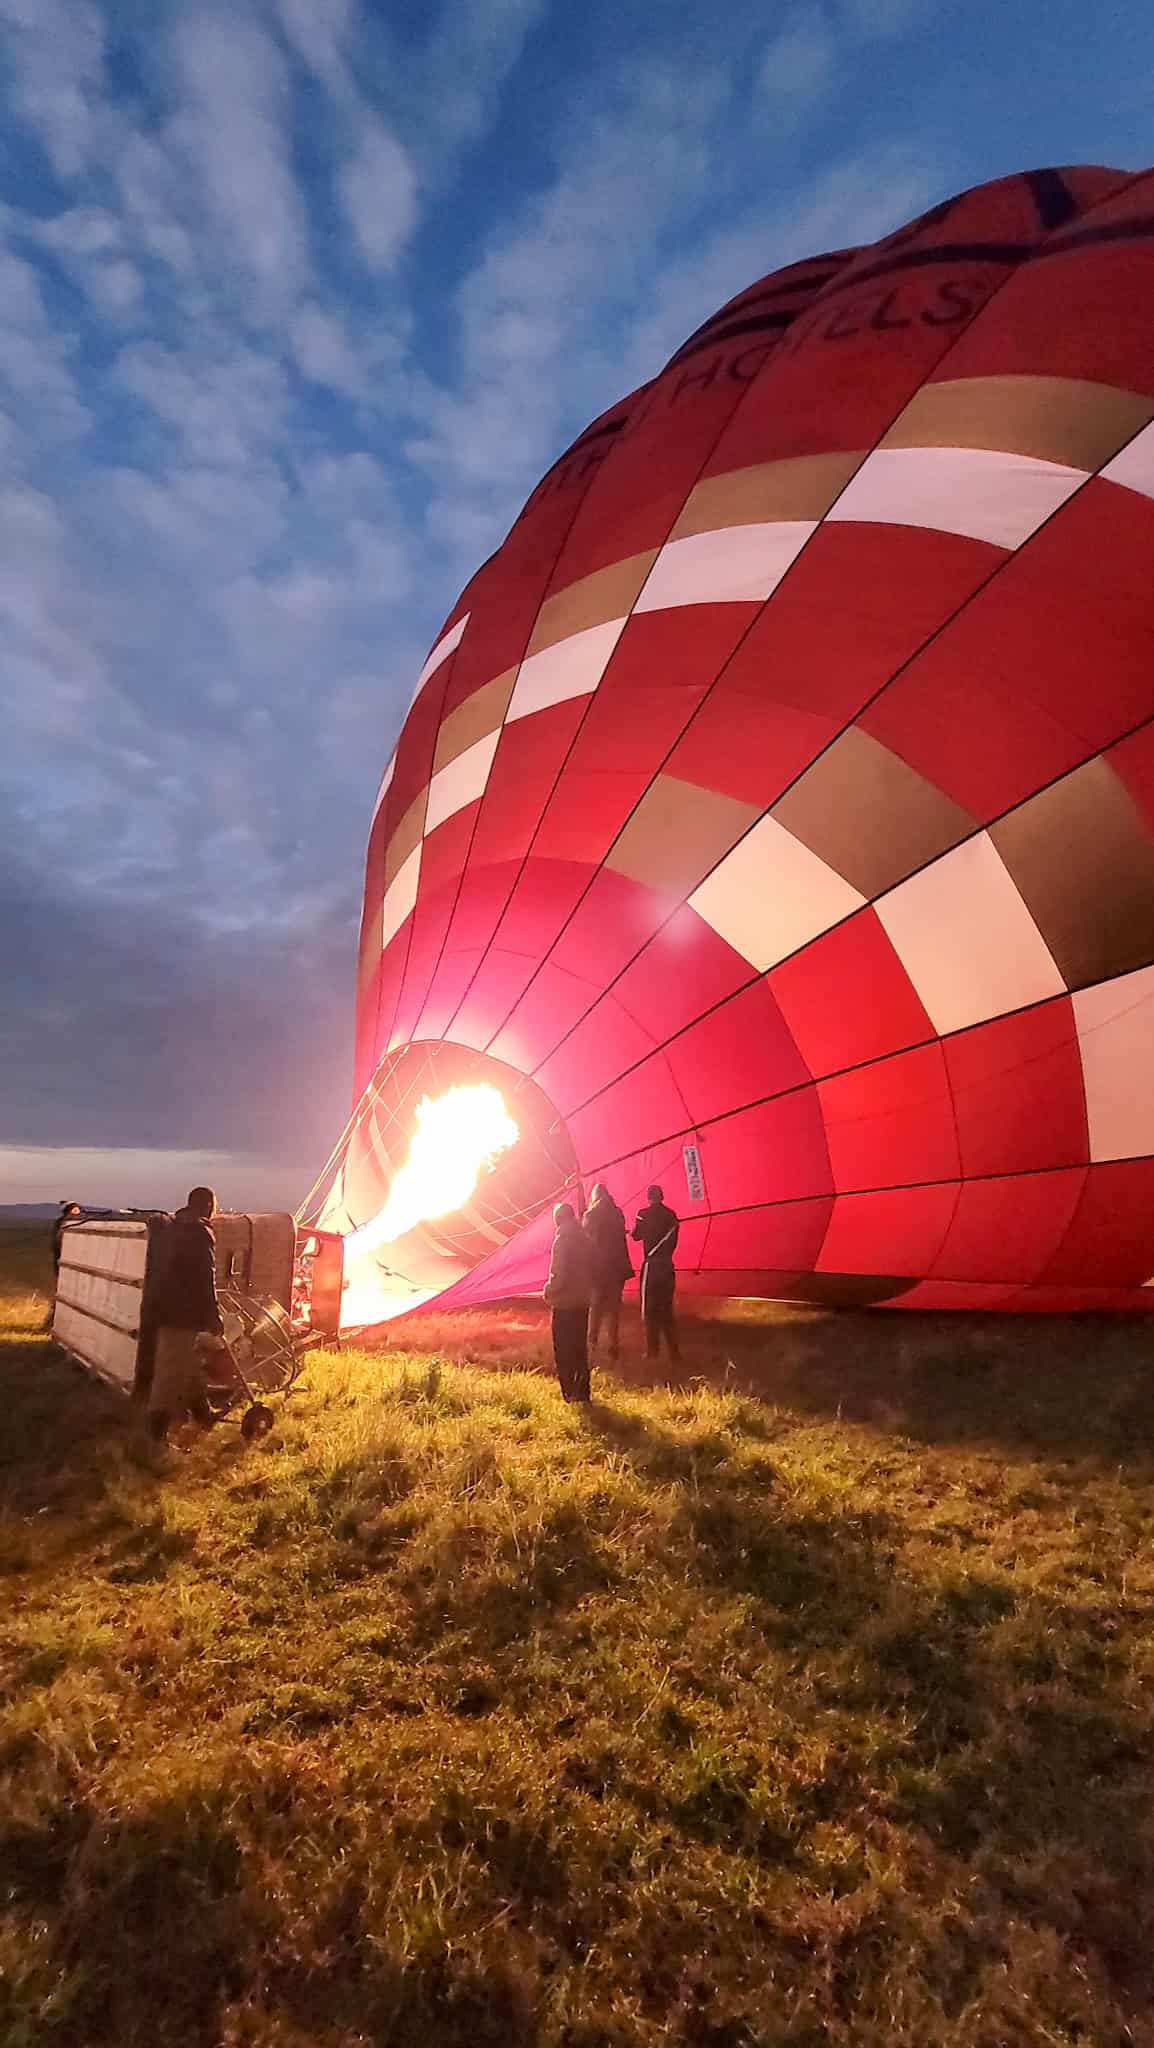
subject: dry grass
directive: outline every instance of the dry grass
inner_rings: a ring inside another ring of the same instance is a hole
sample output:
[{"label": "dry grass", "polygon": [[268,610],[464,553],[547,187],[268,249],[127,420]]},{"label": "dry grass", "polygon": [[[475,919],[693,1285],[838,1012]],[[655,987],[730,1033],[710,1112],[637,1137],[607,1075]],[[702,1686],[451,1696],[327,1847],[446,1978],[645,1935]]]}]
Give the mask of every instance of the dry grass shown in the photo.
[{"label": "dry grass", "polygon": [[404,1351],[314,1358],[305,1392],[259,1449],[227,1430],[159,1461],[138,1441],[129,1410],[57,1359],[38,1330],[37,1239],[10,1240],[0,1350],[0,2036],[5,2048],[426,2048],[814,2048],[824,2043],[916,2048],[1154,2044],[1154,1567],[1150,1336],[1132,1327],[789,1317],[696,1325],[689,1346],[700,1381],[675,1389],[604,1383],[591,1417],[564,1408],[549,1380],[513,1367],[540,1354],[541,1319],[527,1312],[411,1327]]}]

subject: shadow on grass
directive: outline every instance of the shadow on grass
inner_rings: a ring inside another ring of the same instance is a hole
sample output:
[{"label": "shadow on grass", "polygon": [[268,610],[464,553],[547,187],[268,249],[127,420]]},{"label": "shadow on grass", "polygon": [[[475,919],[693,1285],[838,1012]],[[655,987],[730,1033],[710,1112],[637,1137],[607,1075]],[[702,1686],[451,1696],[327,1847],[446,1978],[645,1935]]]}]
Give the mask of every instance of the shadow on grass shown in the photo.
[{"label": "shadow on grass", "polygon": [[376,1940],[370,1945],[360,1933],[354,1887],[344,1915],[333,1915],[335,1933],[330,1946],[331,1962],[324,1967],[288,1960],[270,1976],[270,2009],[287,2012],[306,2040],[362,2040],[379,2048],[405,2048],[422,2040],[439,2048],[536,2048],[542,2037],[534,1986],[518,1974],[515,1962],[492,1957],[486,1966],[449,1946],[404,1960],[389,1955]]},{"label": "shadow on grass", "polygon": [[87,1507],[101,1498],[119,1461],[132,1411],[124,1399],[76,1366],[52,1343],[47,1326],[52,1278],[48,1234],[39,1228],[0,1230],[0,1266],[8,1292],[0,1325],[0,1503],[10,1516],[22,1519]]},{"label": "shadow on grass", "polygon": [[4,1339],[0,1343],[0,1500],[9,1514],[23,1518],[87,1508],[99,1501],[122,1466],[124,1451],[136,1441],[139,1415],[123,1397],[74,1365],[49,1342],[23,1343]]},{"label": "shadow on grass", "polygon": [[[54,1813],[41,1825],[0,1825],[0,1878],[9,1908],[54,1925],[40,1977],[34,1965],[21,1982],[0,1985],[0,2031],[7,2042],[52,2041],[59,2048],[185,2048],[218,2048],[241,2001],[254,2024],[266,2019],[270,2030],[252,2038],[279,2040],[286,2020],[295,2039],[372,2041],[388,2048],[424,2039],[445,2048],[530,2048],[540,2037],[534,1997],[500,1953],[484,1959],[451,1951],[433,1935],[403,1956],[400,1928],[384,1930],[373,1911],[371,1873],[363,1868],[335,1884],[305,1926],[285,1924],[283,1906],[271,1903],[234,1827],[204,1802],[173,1797],[138,1815],[110,1820],[79,1804]],[[526,1826],[500,1822],[483,1834],[446,1818],[445,1833],[488,1865],[492,1882],[509,1896],[539,1903],[561,1929],[568,1918],[568,1878]]]},{"label": "shadow on grass", "polygon": [[437,1550],[401,1578],[409,1605],[414,1642],[423,1647],[456,1630],[466,1627],[486,1655],[499,1659],[589,1596],[606,1593],[619,1583],[618,1570],[610,1554],[573,1504],[562,1502],[543,1513],[529,1546],[520,1548],[515,1534],[500,1540],[484,1573],[475,1575],[468,1570],[467,1546],[462,1548],[451,1528]]},{"label": "shadow on grass", "polygon": [[[719,1749],[703,1736],[683,1691],[655,1717],[655,1735],[687,1756],[675,1791],[667,1773],[637,1773],[613,1744],[571,1761],[571,1782],[598,1800],[616,1794],[682,1836],[779,1865],[805,1865],[807,1829],[866,1803],[968,1864],[995,1900],[1007,1886],[1023,1912],[1052,1926],[1077,1951],[1092,1957],[1131,2007],[1154,2001],[1154,1841],[1147,1788],[1154,1759],[1154,1730],[1126,1680],[1126,1663],[1112,1647],[1117,1624],[1109,1591],[1099,1613],[998,1573],[957,1567],[924,1579],[899,1563],[905,1530],[888,1514],[799,1510],[773,1487],[771,1468],[759,1458],[745,1477],[723,1469],[710,1441],[679,1442],[644,1418],[594,1404],[587,1426],[656,1484],[681,1488],[670,1531],[688,1554],[688,1576],[707,1590],[740,1596],[768,1653],[785,1658],[811,1713],[843,1715],[870,1735],[828,1748],[814,1777],[779,1806],[755,1749]],[[711,1697],[708,1673],[694,1680]]]},{"label": "shadow on grass", "polygon": [[671,1373],[627,1352],[616,1372],[629,1385],[681,1387],[697,1381],[818,1418],[831,1417],[877,1426],[928,1444],[997,1445],[1031,1457],[1127,1463],[1154,1460],[1154,1318],[1110,1316],[998,1316],[975,1313],[903,1315],[881,1311],[818,1312],[768,1306],[756,1319],[719,1306],[717,1318],[687,1314],[682,1322],[682,1364]]},{"label": "shadow on grass", "polygon": [[679,1485],[684,1491],[670,1523],[670,1536],[690,1553],[692,1575],[703,1585],[747,1596],[755,1603],[759,1625],[768,1639],[780,1645],[839,1641],[850,1622],[883,1607],[892,1585],[893,1555],[886,1542],[894,1532],[890,1517],[877,1511],[808,1513],[776,1498],[777,1476],[769,1460],[760,1457],[733,1468],[727,1465],[733,1445],[718,1431],[681,1439],[642,1418],[598,1401],[587,1412],[587,1426],[594,1435],[622,1452],[641,1476],[658,1486]]},{"label": "shadow on grass", "polygon": [[112,1820],[72,1806],[54,1811],[41,1826],[11,1825],[0,1832],[0,1871],[11,1907],[56,1917],[52,1974],[66,1988],[46,2038],[73,2048],[138,2041],[140,2012],[148,2012],[152,2039],[164,2048],[214,2048],[220,2037],[221,2014],[251,1979],[253,1955],[269,1922],[233,1832],[210,1812],[173,1798],[140,1815]]},{"label": "shadow on grass", "polygon": [[[994,1445],[1028,1457],[1134,1463],[1154,1459],[1154,1317],[1091,1314],[1071,1316],[835,1310],[780,1303],[685,1300],[680,1311],[682,1360],[676,1365],[646,1359],[636,1300],[628,1299],[624,1311],[621,1360],[600,1381],[679,1390],[701,1383],[816,1418],[834,1416],[899,1433],[929,1444]],[[502,1371],[524,1369],[552,1376],[546,1311],[541,1304],[525,1301],[437,1315],[419,1312],[390,1326],[389,1345]]]}]

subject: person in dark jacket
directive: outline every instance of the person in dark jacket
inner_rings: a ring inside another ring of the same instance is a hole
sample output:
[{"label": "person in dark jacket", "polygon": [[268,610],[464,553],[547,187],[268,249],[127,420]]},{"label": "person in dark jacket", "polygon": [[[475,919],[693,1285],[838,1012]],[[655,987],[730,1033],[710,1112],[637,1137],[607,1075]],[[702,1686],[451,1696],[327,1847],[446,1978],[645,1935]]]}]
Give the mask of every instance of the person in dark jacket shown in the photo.
[{"label": "person in dark jacket", "polygon": [[213,1421],[202,1360],[205,1336],[218,1338],[223,1349],[222,1323],[216,1294],[215,1245],[211,1222],[217,1204],[213,1190],[200,1186],[190,1191],[185,1207],[178,1210],[164,1232],[157,1250],[158,1265],[152,1297],[156,1329],[155,1360],[149,1399],[149,1427],[154,1440],[165,1442],[170,1425],[190,1415],[207,1428]]},{"label": "person in dark jacket", "polygon": [[587,1334],[592,1282],[592,1261],[589,1246],[570,1203],[561,1202],[554,1209],[555,1234],[544,1298],[551,1308],[553,1351],[562,1396],[568,1402],[588,1402],[591,1397]]},{"label": "person in dark jacket", "polygon": [[582,1227],[589,1246],[592,1262],[592,1291],[589,1310],[588,1341],[590,1355],[595,1356],[603,1325],[607,1331],[608,1354],[611,1361],[618,1360],[620,1316],[623,1288],[633,1271],[627,1245],[624,1215],[604,1185],[599,1183],[591,1189],[590,1204],[582,1220]]},{"label": "person in dark jacket", "polygon": [[52,1253],[54,1274],[58,1276],[61,1259],[63,1234],[66,1225],[79,1220],[81,1216],[80,1205],[74,1201],[62,1201],[59,1206],[59,1212],[52,1225]]},{"label": "person in dark jacket", "polygon": [[665,1205],[661,1186],[654,1184],[647,1189],[647,1206],[637,1214],[631,1237],[643,1247],[644,1257],[641,1272],[641,1305],[646,1334],[647,1357],[658,1358],[663,1335],[671,1361],[679,1361],[680,1353],[674,1314],[675,1273],[674,1256],[679,1236],[679,1220],[675,1212]]},{"label": "person in dark jacket", "polygon": [[79,1204],[73,1201],[60,1201],[58,1214],[53,1221],[51,1233],[51,1242],[53,1269],[53,1297],[47,1308],[43,1328],[51,1330],[54,1324],[56,1307],[56,1294],[59,1284],[59,1273],[62,1255],[63,1233],[67,1225],[81,1220],[82,1212]]}]

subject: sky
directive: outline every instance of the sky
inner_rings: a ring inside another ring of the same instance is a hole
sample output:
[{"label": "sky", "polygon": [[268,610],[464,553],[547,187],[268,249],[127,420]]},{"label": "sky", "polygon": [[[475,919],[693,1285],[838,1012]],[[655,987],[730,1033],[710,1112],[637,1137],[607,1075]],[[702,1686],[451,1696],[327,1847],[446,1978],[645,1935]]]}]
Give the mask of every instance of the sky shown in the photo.
[{"label": "sky", "polygon": [[1015,169],[1085,160],[1136,168],[1154,160],[1154,10],[1147,0],[745,0],[277,0],[0,0],[0,1203],[58,1199],[167,1205],[209,1175],[227,1206],[296,1205],[348,1114],[355,940],[371,804],[423,657],[464,581],[503,537],[536,479],[589,419],[648,376],[724,299],[785,261],[884,233],[954,190]]}]

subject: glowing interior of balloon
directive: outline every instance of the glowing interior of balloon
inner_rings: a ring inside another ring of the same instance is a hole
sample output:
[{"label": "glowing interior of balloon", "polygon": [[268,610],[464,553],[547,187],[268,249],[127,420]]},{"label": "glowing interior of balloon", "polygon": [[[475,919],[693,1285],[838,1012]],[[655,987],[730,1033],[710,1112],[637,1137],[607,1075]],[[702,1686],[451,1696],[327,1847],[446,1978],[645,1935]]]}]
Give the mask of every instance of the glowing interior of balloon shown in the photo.
[{"label": "glowing interior of balloon", "polygon": [[368,1324],[414,1304],[410,1287],[399,1301],[395,1289],[387,1286],[374,1256],[421,1223],[452,1214],[470,1199],[483,1173],[519,1140],[519,1127],[509,1115],[499,1091],[490,1084],[454,1087],[438,1098],[423,1097],[416,1109],[416,1128],[405,1163],[396,1174],[386,1202],[374,1218],[344,1240],[346,1284],[342,1304],[342,1324],[347,1327]]}]

